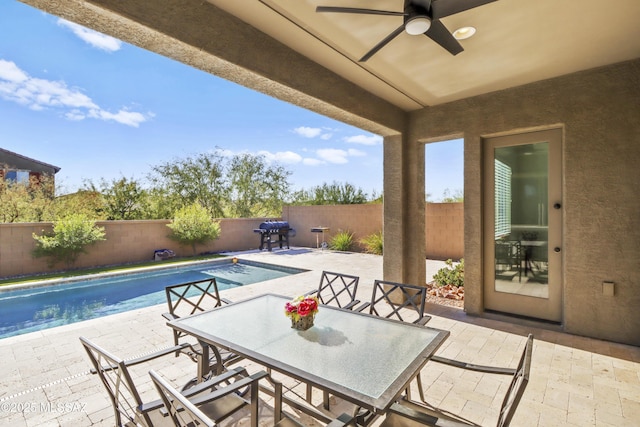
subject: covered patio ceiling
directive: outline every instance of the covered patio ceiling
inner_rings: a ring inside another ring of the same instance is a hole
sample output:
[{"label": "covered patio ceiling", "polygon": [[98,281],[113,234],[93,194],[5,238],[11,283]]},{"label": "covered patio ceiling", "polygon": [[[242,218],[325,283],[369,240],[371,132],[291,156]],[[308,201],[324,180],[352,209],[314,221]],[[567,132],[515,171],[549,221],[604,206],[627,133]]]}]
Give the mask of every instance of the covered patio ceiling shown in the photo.
[{"label": "covered patio ceiling", "polygon": [[[364,63],[360,58],[395,29],[403,25],[403,17],[345,13],[316,13],[316,6],[335,6],[403,12],[403,0],[247,0],[241,1],[207,0],[307,57],[372,93],[407,111],[423,108],[635,58],[640,55],[640,34],[638,23],[640,4],[637,0],[616,0],[605,2],[598,0],[538,0],[532,1],[500,0],[442,18],[441,21],[450,32],[462,27],[471,26],[478,30],[473,37],[459,42],[465,50],[455,56],[424,35],[411,36],[404,31]],[[457,0],[433,0],[433,4],[453,2]]]},{"label": "covered patio ceiling", "polygon": [[[402,131],[408,112],[593,68],[633,59],[640,56],[640,40],[637,20],[640,15],[640,0],[534,0],[499,0],[441,18],[440,22],[451,32],[463,26],[474,26],[477,31],[473,37],[459,42],[464,50],[455,56],[424,35],[412,36],[403,31],[364,63],[359,59],[389,34],[403,25],[403,17],[347,13],[318,13],[317,6],[364,8],[402,12],[404,0],[205,0],[140,0],[132,3],[115,0],[20,0],[38,8],[287,101],[380,134],[387,135]],[[434,4],[454,2],[458,0],[432,0]],[[410,0],[421,4],[427,0]]]}]

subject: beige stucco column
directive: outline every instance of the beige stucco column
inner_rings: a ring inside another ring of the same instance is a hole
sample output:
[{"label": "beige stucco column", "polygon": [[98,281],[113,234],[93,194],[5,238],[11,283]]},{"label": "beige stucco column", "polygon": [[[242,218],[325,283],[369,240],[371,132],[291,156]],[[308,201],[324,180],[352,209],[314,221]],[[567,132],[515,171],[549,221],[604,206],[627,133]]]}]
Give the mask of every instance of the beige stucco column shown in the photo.
[{"label": "beige stucco column", "polygon": [[425,266],[426,252],[424,239],[425,227],[424,144],[410,139],[406,134],[384,137],[384,219],[383,223],[384,241],[384,251],[383,272],[385,280],[422,286],[426,285],[426,271]]}]

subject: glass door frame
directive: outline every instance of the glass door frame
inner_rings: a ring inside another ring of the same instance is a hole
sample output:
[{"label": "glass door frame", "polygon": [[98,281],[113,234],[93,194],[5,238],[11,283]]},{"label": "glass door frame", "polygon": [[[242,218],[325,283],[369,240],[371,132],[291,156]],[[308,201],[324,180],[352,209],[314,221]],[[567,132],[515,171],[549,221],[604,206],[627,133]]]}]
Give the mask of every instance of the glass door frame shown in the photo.
[{"label": "glass door frame", "polygon": [[[484,309],[561,323],[563,319],[563,283],[562,224],[563,220],[562,191],[562,128],[552,128],[499,136],[482,138],[484,192],[483,197],[483,290]],[[539,143],[548,142],[548,194],[547,198],[548,232],[548,292],[546,298],[515,293],[509,293],[496,290],[495,217],[495,149],[506,147]]]}]

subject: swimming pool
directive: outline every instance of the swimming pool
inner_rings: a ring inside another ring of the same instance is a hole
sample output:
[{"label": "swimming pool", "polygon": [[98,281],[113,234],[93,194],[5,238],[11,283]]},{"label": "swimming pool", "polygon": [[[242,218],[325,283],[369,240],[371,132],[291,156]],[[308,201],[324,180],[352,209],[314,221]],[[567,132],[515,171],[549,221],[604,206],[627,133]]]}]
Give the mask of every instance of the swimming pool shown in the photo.
[{"label": "swimming pool", "polygon": [[47,286],[32,287],[12,290],[0,290],[0,338],[18,335],[158,304],[166,303],[165,288],[167,286],[215,277],[220,290],[256,283],[306,271],[306,270],[244,260],[234,264],[230,259],[176,267],[148,270],[143,272],[115,275],[99,278],[78,280]]}]

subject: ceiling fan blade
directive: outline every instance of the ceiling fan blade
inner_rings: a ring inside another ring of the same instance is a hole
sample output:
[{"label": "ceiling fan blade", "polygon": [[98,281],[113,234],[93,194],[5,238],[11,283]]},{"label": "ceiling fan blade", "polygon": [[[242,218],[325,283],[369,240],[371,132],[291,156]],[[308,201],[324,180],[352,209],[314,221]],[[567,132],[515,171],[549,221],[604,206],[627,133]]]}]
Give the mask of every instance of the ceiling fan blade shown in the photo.
[{"label": "ceiling fan blade", "polygon": [[341,13],[364,14],[376,15],[397,16],[405,16],[404,12],[389,11],[369,9],[339,7],[321,6],[316,7],[316,12],[326,12]]},{"label": "ceiling fan blade", "polygon": [[442,23],[438,20],[433,20],[430,27],[424,34],[430,38],[453,55],[456,55],[464,50],[460,44]]},{"label": "ceiling fan blade", "polygon": [[487,4],[497,0],[431,0],[431,15],[434,20],[438,19],[461,12]]},{"label": "ceiling fan blade", "polygon": [[362,57],[358,62],[365,62],[386,45],[396,37],[404,31],[404,25],[400,26],[381,41]]}]

